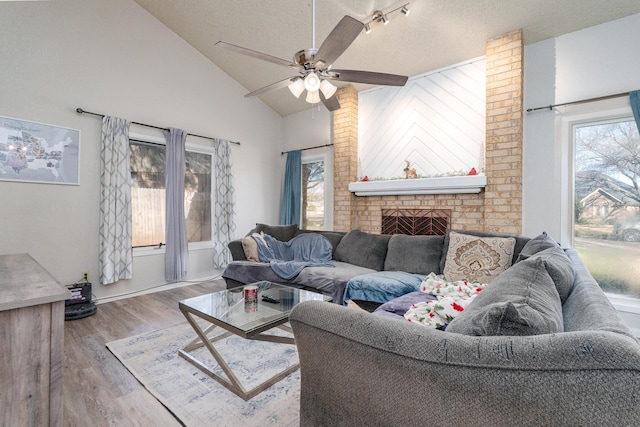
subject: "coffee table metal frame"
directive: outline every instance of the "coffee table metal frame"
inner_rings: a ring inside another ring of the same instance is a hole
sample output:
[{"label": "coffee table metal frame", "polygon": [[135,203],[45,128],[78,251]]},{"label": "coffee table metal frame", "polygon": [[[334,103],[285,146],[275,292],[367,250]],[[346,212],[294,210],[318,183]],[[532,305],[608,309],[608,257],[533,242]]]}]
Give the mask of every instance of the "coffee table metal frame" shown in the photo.
[{"label": "coffee table metal frame", "polygon": [[[274,335],[263,334],[263,332],[277,327],[291,333],[291,328],[283,324],[288,321],[288,316],[291,309],[282,312],[281,316],[271,317],[250,330],[243,330],[220,319],[203,312],[188,305],[189,300],[179,301],[179,308],[196,333],[196,337],[179,350],[179,355],[200,369],[213,379],[245,400],[249,400],[295,371],[300,367],[298,362],[253,388],[248,390],[243,386],[222,356],[215,348],[214,343],[234,334],[246,339],[296,345],[294,338]],[[189,352],[205,346],[228,378],[218,375],[208,366]],[[270,290],[290,289],[294,293],[309,297],[308,299],[322,299],[330,302],[330,297],[325,296],[311,292],[287,287],[281,285],[271,284]],[[207,335],[218,326],[228,331],[210,338]],[[210,324],[204,329],[196,322],[196,317],[204,320]],[[229,290],[218,292],[230,292]]]}]

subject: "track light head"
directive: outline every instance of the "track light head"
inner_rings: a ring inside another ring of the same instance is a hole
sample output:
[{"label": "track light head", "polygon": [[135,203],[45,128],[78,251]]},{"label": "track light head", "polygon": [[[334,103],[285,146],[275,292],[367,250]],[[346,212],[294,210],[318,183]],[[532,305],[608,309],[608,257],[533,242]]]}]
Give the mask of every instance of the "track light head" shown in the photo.
[{"label": "track light head", "polygon": [[401,12],[406,16],[408,16],[410,14],[410,10],[405,6],[407,5],[403,6],[402,5]]}]

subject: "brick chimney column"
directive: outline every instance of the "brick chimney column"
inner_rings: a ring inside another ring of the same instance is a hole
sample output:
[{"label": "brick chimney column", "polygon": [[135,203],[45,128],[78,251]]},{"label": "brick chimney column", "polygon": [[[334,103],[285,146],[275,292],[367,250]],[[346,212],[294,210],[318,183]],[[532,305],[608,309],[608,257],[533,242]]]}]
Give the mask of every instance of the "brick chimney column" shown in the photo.
[{"label": "brick chimney column", "polygon": [[342,108],[333,112],[334,173],[334,231],[348,231],[356,227],[356,204],[355,195],[348,190],[349,183],[357,180],[358,154],[358,94],[351,84],[338,89],[335,94]]},{"label": "brick chimney column", "polygon": [[522,146],[523,134],[522,129],[523,115],[523,43],[521,30],[516,30],[490,40],[486,44],[486,66],[487,70],[486,83],[486,156],[485,173],[487,177],[487,186],[485,190],[485,209],[484,213],[485,231],[512,234],[522,234]]}]

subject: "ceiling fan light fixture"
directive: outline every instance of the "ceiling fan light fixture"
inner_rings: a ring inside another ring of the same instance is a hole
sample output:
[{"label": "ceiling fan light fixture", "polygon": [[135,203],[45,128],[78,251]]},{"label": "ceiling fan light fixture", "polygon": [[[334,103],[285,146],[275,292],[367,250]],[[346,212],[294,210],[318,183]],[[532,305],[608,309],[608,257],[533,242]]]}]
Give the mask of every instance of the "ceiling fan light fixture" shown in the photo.
[{"label": "ceiling fan light fixture", "polygon": [[371,32],[371,28],[369,24],[365,24],[364,29],[365,29],[365,33],[368,34]]},{"label": "ceiling fan light fixture", "polygon": [[299,78],[298,78],[288,85],[288,87],[292,94],[297,98],[299,98],[302,93],[305,89],[305,85],[303,79]]},{"label": "ceiling fan light fixture", "polygon": [[320,91],[317,90],[313,91],[309,91],[307,92],[306,101],[307,102],[311,104],[315,104],[321,102],[319,92]]},{"label": "ceiling fan light fixture", "polygon": [[326,100],[332,97],[335,93],[337,89],[337,87],[335,86],[327,80],[322,80],[320,87],[320,88]]},{"label": "ceiling fan light fixture", "polygon": [[312,71],[305,77],[304,82],[304,86],[307,91],[312,92],[317,92],[320,88],[321,83],[320,79],[316,73]]},{"label": "ceiling fan light fixture", "polygon": [[383,14],[381,18],[383,25],[387,25],[389,22],[389,20],[386,14],[384,16]]}]

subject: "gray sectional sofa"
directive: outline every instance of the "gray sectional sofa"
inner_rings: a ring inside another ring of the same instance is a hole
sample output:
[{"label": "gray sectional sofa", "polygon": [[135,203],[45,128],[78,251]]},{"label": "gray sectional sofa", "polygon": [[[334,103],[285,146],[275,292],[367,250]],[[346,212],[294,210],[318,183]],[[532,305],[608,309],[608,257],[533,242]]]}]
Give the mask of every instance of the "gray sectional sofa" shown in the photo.
[{"label": "gray sectional sofa", "polygon": [[[333,257],[334,267],[308,267],[292,279],[286,280],[277,276],[267,263],[247,261],[241,238],[228,244],[233,260],[228,264],[222,275],[229,289],[235,287],[264,280],[323,293],[332,297],[334,303],[342,304],[346,285],[354,277],[383,271],[408,273],[421,277],[432,272],[440,274],[444,267],[447,251],[448,236],[432,236],[378,235],[355,230],[347,232],[299,230],[296,225],[285,226],[272,226],[258,223],[248,234],[264,232],[281,241],[287,241],[302,233],[314,232],[323,235],[330,241],[333,248]],[[400,290],[397,296],[390,294],[384,299],[377,299],[373,295],[377,292],[369,293],[371,298],[363,300],[373,302],[367,307],[374,307],[406,292]],[[516,237],[513,260],[517,257],[521,249],[529,239],[522,237]],[[416,290],[421,279],[416,279],[406,284]],[[473,232],[479,236],[491,236],[496,234]],[[367,292],[363,291],[358,294],[367,296]],[[362,301],[364,297],[353,298]]]},{"label": "gray sectional sofa", "polygon": [[640,426],[640,345],[587,270],[575,250],[535,247],[543,237],[523,248],[515,263],[502,273],[473,300],[443,331],[408,322],[399,316],[400,321],[332,304],[310,301],[297,305],[289,316],[300,358],[301,374],[300,426],[404,425],[481,426]]},{"label": "gray sectional sofa", "polygon": [[[303,302],[293,309],[290,319],[300,359],[301,379],[300,426],[400,425],[483,426],[640,426],[640,345],[584,265],[575,249],[563,249],[545,233],[532,239],[483,233],[447,231],[446,236],[383,236],[354,231],[346,233],[326,232],[326,237],[332,242],[335,267],[308,267],[288,284],[320,291],[333,296],[335,304],[316,301]],[[403,286],[414,276],[421,277],[433,272],[453,280],[467,276],[489,284],[442,330],[407,321],[402,315],[412,304],[436,297]],[[230,244],[234,260],[223,273],[229,287],[260,280],[281,281],[271,275],[269,264],[246,261],[241,241]],[[342,306],[343,298],[358,297],[381,304],[371,313]],[[304,230],[259,225],[255,228],[286,241]],[[398,274],[405,276],[400,286],[393,281]]]}]

